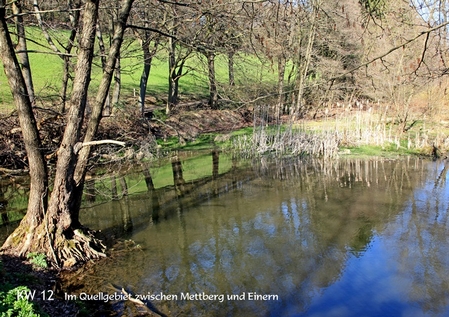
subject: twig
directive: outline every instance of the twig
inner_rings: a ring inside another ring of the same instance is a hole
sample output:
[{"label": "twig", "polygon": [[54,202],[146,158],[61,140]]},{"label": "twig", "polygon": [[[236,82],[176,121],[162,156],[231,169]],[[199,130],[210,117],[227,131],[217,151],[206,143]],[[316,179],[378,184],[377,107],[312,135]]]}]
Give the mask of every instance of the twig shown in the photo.
[{"label": "twig", "polygon": [[357,66],[344,73],[334,77],[329,80],[334,80],[345,76],[356,71],[357,70],[374,62],[380,59],[381,60],[388,55],[397,50],[404,47],[412,42],[416,41],[416,40],[422,36],[430,34],[430,33],[435,31],[448,25],[449,25],[449,21],[440,24],[434,27],[421,32],[412,38],[407,40],[404,42],[392,48],[380,55],[364,63],[360,64]]}]

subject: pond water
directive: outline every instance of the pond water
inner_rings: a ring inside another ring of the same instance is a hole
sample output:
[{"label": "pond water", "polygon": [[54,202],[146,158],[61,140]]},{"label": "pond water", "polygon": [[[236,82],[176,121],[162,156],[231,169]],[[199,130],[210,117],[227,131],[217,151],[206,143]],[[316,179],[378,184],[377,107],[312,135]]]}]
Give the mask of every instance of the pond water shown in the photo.
[{"label": "pond water", "polygon": [[[125,241],[108,259],[68,278],[65,287],[72,294],[114,293],[111,284],[126,288],[150,301],[152,307],[169,316],[449,316],[449,195],[447,167],[449,163],[428,161],[412,158],[401,160],[374,159],[368,160],[309,161],[293,160],[244,164],[216,154],[196,163],[192,160],[176,161],[163,168],[151,168],[120,181],[112,193],[139,188],[138,193],[113,201],[87,203],[82,212],[82,223]],[[118,316],[138,316],[142,309],[129,302],[118,301],[112,306]]]}]

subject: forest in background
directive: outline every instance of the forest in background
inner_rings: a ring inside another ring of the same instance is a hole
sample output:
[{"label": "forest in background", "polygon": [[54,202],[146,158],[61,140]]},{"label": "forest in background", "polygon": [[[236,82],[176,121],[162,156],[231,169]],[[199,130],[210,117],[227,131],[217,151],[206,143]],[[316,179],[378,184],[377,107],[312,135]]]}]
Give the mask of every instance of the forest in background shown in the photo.
[{"label": "forest in background", "polygon": [[[378,105],[388,107],[388,116],[404,123],[404,127],[424,118],[446,119],[443,114],[447,101],[447,6],[446,1],[389,1],[385,0],[299,1],[166,1],[149,0],[134,2],[128,21],[124,44],[121,48],[104,115],[111,113],[115,107],[132,106],[145,112],[145,99],[164,109],[168,116],[181,102],[199,100],[202,106],[214,109],[258,106],[266,108],[272,118],[277,119],[284,115],[299,118],[331,108]],[[15,45],[23,70],[27,70],[29,91],[35,105],[64,114],[70,94],[78,45],[79,21],[82,16],[81,1],[30,1],[14,1],[8,16]],[[120,6],[117,0],[100,7],[96,33],[97,39],[91,89],[92,96],[100,80]],[[5,78],[2,73],[1,102],[2,113],[12,109],[12,102]]]}]

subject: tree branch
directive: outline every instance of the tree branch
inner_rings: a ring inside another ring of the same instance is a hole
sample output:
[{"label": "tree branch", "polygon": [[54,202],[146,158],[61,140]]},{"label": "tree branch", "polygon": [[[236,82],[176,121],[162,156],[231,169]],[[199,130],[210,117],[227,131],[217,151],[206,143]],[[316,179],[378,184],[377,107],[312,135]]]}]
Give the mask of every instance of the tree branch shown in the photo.
[{"label": "tree branch", "polygon": [[98,141],[94,141],[84,142],[79,142],[75,144],[74,149],[75,154],[77,154],[83,147],[96,145],[109,144],[114,144],[122,146],[125,146],[126,144],[125,142],[113,140],[100,140]]},{"label": "tree branch", "polygon": [[359,65],[348,71],[332,78],[330,78],[330,80],[334,80],[345,76],[356,71],[357,70],[363,67],[367,66],[380,59],[382,59],[393,52],[409,44],[410,43],[415,41],[422,36],[427,35],[435,31],[448,25],[449,25],[449,21],[448,21],[434,27],[420,33],[414,37],[392,48],[386,52],[370,60],[369,61]]}]

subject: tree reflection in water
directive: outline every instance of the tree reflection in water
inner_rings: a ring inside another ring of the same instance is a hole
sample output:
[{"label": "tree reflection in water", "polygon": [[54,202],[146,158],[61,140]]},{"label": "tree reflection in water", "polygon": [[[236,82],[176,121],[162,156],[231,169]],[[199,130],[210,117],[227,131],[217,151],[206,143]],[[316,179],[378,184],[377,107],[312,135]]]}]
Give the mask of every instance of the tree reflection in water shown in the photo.
[{"label": "tree reflection in water", "polygon": [[[296,160],[254,163],[248,167],[239,167],[235,161],[227,171],[219,173],[218,166],[213,167],[211,176],[190,180],[183,176],[182,182],[161,188],[152,188],[145,194],[130,196],[122,208],[112,208],[119,202],[112,202],[109,208],[97,209],[95,218],[85,215],[84,224],[106,230],[119,227],[132,228],[131,238],[143,247],[142,251],[133,251],[114,256],[99,264],[77,281],[90,287],[79,290],[94,293],[105,290],[107,283],[131,286],[137,294],[159,293],[170,294],[193,293],[246,295],[250,292],[279,295],[279,301],[231,301],[187,300],[153,302],[161,311],[175,315],[246,316],[324,316],[435,315],[448,313],[449,267],[447,184],[443,164],[411,158],[403,160],[378,160],[300,161]],[[125,213],[116,223],[111,211]],[[221,157],[210,158],[216,164],[226,161]],[[180,159],[173,167],[186,169]],[[153,207],[158,210],[159,220],[154,221]]]}]

